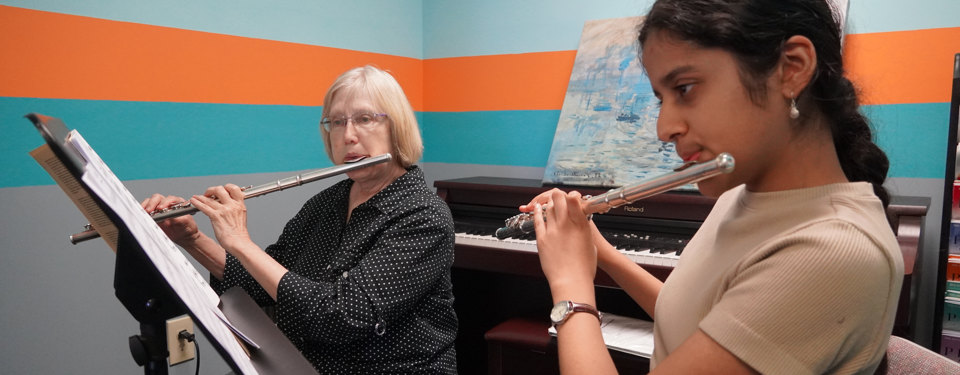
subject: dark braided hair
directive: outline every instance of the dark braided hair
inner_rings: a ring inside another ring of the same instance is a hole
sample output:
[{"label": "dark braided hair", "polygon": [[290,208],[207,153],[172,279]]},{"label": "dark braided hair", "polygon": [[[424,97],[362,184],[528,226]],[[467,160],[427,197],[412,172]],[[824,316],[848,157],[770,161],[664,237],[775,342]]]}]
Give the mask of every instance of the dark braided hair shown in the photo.
[{"label": "dark braided hair", "polygon": [[860,112],[856,89],[844,75],[841,52],[841,29],[826,0],[658,0],[654,4],[640,27],[638,40],[642,45],[653,31],[664,31],[682,40],[688,41],[705,48],[718,48],[731,52],[738,63],[742,82],[753,101],[759,104],[766,93],[765,80],[778,63],[785,42],[792,36],[801,35],[810,39],[816,49],[817,61],[816,71],[809,85],[799,95],[798,100],[805,105],[815,105],[830,124],[835,148],[845,175],[851,181],[864,181],[872,183],[874,191],[886,207],[889,202],[889,195],[882,185],[886,178],[889,162],[884,152],[873,142],[871,129],[866,119]]}]

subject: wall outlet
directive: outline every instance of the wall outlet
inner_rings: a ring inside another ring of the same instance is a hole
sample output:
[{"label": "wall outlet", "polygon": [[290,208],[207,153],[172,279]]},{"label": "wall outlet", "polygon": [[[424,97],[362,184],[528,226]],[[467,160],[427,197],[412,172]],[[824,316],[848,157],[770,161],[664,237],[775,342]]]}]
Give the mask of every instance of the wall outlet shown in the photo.
[{"label": "wall outlet", "polygon": [[166,321],[166,326],[167,346],[169,354],[169,362],[170,366],[195,358],[195,347],[194,343],[178,337],[180,332],[184,330],[192,334],[194,333],[192,321],[188,314],[179,317],[173,318]]}]

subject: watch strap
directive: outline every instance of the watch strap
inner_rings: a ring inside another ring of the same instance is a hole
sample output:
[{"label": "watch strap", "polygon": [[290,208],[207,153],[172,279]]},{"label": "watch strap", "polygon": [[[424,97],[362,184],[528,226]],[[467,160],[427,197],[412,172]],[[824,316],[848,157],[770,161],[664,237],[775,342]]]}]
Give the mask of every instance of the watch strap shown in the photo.
[{"label": "watch strap", "polygon": [[589,304],[583,303],[579,303],[567,300],[558,302],[558,305],[563,303],[566,307],[565,313],[558,321],[554,321],[552,325],[556,326],[562,324],[567,321],[572,314],[580,312],[584,312],[589,313],[594,316],[599,320],[602,321],[602,313],[595,307]]},{"label": "watch strap", "polygon": [[571,311],[567,315],[568,319],[573,313],[582,312],[586,312],[591,314],[595,316],[598,320],[602,321],[602,313],[596,308],[590,304],[571,302],[572,306]]}]

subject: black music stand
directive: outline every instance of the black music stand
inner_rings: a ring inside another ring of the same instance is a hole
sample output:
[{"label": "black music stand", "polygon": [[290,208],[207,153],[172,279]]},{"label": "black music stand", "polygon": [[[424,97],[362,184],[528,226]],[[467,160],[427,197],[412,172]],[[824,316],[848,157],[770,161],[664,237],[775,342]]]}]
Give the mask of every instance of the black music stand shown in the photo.
[{"label": "black music stand", "polygon": [[[166,360],[169,355],[166,338],[166,320],[188,313],[198,328],[209,338],[212,344],[236,374],[243,374],[242,368],[230,356],[224,342],[220,342],[188,306],[151,259],[128,227],[116,212],[81,179],[87,167],[84,157],[68,145],[67,139],[70,132],[60,119],[33,113],[26,115],[38,129],[57,158],[118,230],[114,286],[116,296],[128,311],[140,324],[140,334],[129,337],[130,350],[137,364],[144,367],[144,374],[168,374]],[[224,294],[221,303],[224,316],[260,346],[257,350],[247,347],[253,367],[258,373],[271,374],[317,374],[312,366],[258,307],[246,293],[238,289]]]},{"label": "black music stand", "polygon": [[150,260],[146,258],[135,239],[131,237],[128,230],[122,227],[118,244],[114,284],[115,294],[127,310],[140,324],[140,334],[131,336],[129,340],[130,350],[137,364],[144,367],[145,374],[167,374],[167,365],[166,360],[169,355],[166,338],[166,320],[185,314],[187,310],[177,295],[171,290]]}]

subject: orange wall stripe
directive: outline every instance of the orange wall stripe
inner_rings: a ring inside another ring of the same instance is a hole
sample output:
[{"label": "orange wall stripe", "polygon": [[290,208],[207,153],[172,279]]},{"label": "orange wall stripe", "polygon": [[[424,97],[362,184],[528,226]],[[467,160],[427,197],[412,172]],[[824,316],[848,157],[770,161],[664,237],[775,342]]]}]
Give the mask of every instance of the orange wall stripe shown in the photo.
[{"label": "orange wall stripe", "polygon": [[[0,87],[0,96],[72,99],[255,104],[321,105],[323,92],[337,75],[354,66],[373,64],[395,73],[417,111],[560,110],[576,52],[565,51],[445,58],[422,60],[404,57],[123,22],[0,6]],[[849,75],[861,87],[864,104],[888,104],[949,102],[953,54],[960,51],[960,28],[933,29],[847,35],[844,54]]]},{"label": "orange wall stripe", "polygon": [[[576,51],[553,52],[430,59],[424,61],[424,86],[426,111],[534,110],[556,110],[561,108],[575,57]],[[960,52],[960,27],[847,35],[844,48],[845,63],[848,74],[860,88],[862,103],[872,105],[949,102],[953,55]]]},{"label": "orange wall stripe", "polygon": [[337,76],[352,67],[373,64],[394,74],[405,90],[415,109],[423,109],[423,67],[420,59],[202,32],[38,11],[0,5],[0,79],[0,96],[69,99],[250,104],[321,105],[325,91]]},{"label": "orange wall stripe", "polygon": [[864,104],[896,104],[950,102],[954,54],[960,53],[960,27],[847,35],[844,48],[846,68],[850,77],[862,90],[861,99]]},{"label": "orange wall stripe", "polygon": [[424,99],[426,111],[451,111],[516,110],[557,110],[561,108],[574,62],[576,51],[549,52],[431,59],[424,60]]},{"label": "orange wall stripe", "polygon": [[[425,80],[425,102],[427,111],[455,111],[560,109],[572,69],[576,51],[553,52],[432,59],[424,60]],[[960,53],[960,27],[920,30],[846,35],[844,53],[847,72],[861,90],[862,103],[871,105],[949,102],[952,77],[953,54]]]}]

